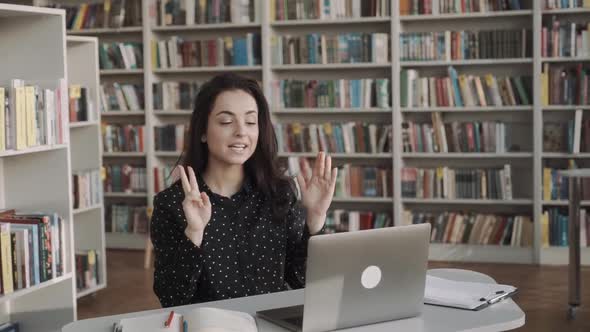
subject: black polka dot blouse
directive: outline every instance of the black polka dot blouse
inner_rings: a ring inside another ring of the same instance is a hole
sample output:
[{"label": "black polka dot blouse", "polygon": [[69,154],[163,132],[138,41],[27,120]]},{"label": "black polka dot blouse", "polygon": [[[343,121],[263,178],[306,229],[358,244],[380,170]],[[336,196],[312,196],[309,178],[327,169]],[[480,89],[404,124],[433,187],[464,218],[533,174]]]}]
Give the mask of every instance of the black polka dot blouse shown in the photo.
[{"label": "black polka dot blouse", "polygon": [[[296,199],[290,199],[291,204],[289,212],[284,222],[271,221],[271,202],[246,179],[240,191],[229,198],[213,193],[198,175],[199,189],[208,193],[212,206],[212,217],[204,231],[201,247],[196,246],[184,233],[187,224],[182,207],[184,191],[178,182],[155,196],[154,201],[154,209],[151,221],[151,237],[155,251],[154,291],[163,307],[167,307],[268,293],[287,290],[287,284],[294,289],[304,287],[307,245],[310,234],[305,222],[304,210]],[[290,190],[287,195],[294,195]]]}]

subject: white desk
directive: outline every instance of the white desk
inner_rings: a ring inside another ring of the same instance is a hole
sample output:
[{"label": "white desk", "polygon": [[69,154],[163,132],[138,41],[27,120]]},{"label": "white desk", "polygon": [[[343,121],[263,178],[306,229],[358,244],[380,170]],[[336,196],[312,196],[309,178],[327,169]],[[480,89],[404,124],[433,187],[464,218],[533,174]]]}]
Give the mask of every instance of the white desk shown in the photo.
[{"label": "white desk", "polygon": [[[517,328],[525,324],[525,313],[510,299],[493,305],[480,311],[469,311],[426,305],[421,316],[414,318],[406,319],[342,330],[347,332],[368,331],[376,332],[381,331],[435,331],[439,332],[452,331],[503,331]],[[256,311],[303,304],[304,292],[300,290],[296,290],[206,303],[175,307],[173,311],[181,313],[200,306],[214,307],[247,312],[254,315]],[[63,328],[61,332],[76,332],[80,331],[91,332],[111,332],[113,323],[123,318],[133,317],[161,312],[169,312],[171,308],[166,308],[119,315],[109,316],[79,321],[68,324]],[[471,281],[496,283],[493,279],[486,275],[472,271],[452,269],[435,269],[429,270],[429,274],[459,281]],[[258,318],[256,318],[260,331],[288,331],[282,328]]]}]

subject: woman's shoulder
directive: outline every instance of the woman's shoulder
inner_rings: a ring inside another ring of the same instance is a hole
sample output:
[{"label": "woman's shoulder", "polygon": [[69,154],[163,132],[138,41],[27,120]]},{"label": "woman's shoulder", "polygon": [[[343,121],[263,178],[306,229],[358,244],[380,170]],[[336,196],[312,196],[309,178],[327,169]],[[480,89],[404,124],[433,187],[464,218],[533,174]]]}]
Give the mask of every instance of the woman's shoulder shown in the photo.
[{"label": "woman's shoulder", "polygon": [[160,192],[155,195],[154,200],[154,207],[163,204],[169,204],[177,202],[181,202],[184,198],[184,192],[179,182],[175,182],[167,188]]}]

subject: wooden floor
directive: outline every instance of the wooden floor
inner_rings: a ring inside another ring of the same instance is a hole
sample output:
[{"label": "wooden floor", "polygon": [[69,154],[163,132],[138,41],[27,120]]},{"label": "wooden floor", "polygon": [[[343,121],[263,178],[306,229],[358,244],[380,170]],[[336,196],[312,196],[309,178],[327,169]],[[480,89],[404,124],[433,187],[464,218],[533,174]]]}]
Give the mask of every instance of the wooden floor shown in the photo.
[{"label": "wooden floor", "polygon": [[[515,299],[518,304],[526,314],[526,325],[517,331],[545,332],[564,331],[590,331],[590,268],[583,268],[582,273],[583,288],[582,303],[586,305],[581,308],[575,321],[570,322],[566,319],[567,297],[567,270],[566,266],[550,267],[540,267],[532,265],[494,264],[466,264],[431,262],[429,268],[439,268],[444,267],[463,268],[481,272],[489,275],[499,282],[517,286],[520,292]],[[107,254],[108,276],[108,287],[94,295],[88,296],[79,300],[78,307],[78,318],[82,319],[159,308],[159,303],[152,290],[153,269],[143,270],[143,252],[137,251],[108,250]]]}]

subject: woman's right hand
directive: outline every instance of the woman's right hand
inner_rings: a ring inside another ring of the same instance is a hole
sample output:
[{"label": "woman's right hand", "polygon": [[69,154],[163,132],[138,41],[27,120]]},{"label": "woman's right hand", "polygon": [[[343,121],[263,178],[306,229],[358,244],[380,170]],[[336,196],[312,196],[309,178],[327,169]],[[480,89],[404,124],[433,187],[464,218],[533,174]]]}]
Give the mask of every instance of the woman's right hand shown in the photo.
[{"label": "woman's right hand", "polygon": [[200,192],[194,171],[192,167],[188,166],[188,178],[183,166],[178,166],[178,170],[180,174],[181,183],[186,197],[182,203],[183,209],[187,222],[187,226],[185,233],[196,244],[200,245],[204,229],[210,220],[211,216],[211,204],[209,198],[205,192]]}]

